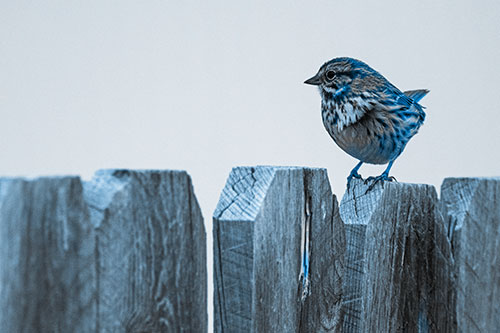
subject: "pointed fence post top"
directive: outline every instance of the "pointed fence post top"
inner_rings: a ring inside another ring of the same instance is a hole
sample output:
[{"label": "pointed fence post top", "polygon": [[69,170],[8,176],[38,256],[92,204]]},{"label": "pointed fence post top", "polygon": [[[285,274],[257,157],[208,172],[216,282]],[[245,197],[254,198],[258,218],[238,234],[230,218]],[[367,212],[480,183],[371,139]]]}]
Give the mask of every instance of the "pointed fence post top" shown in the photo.
[{"label": "pointed fence post top", "polygon": [[271,166],[244,166],[232,168],[221,194],[212,218],[219,220],[228,220],[251,221],[255,220],[269,188],[277,173],[281,174],[292,171],[300,172],[309,170],[310,171],[319,173],[328,179],[326,169],[322,168]]},{"label": "pointed fence post top", "polygon": [[379,203],[389,200],[402,205],[409,204],[419,204],[422,197],[426,197],[430,200],[437,202],[437,193],[434,186],[425,184],[402,183],[394,182],[381,182],[375,185],[374,188],[368,191],[370,185],[369,181],[365,184],[363,180],[353,179],[351,183],[351,187],[344,193],[340,206],[340,213],[344,223],[349,224],[353,223],[358,224],[367,224],[377,210],[383,208]]}]

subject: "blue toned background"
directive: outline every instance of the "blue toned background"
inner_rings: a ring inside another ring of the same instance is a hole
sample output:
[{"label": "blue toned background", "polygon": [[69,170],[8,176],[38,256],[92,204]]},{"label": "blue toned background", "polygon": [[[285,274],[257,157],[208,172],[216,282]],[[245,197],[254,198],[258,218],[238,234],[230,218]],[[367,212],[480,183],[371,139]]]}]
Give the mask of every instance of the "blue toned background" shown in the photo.
[{"label": "blue toned background", "polygon": [[[205,217],[211,249],[211,215],[232,166],[262,164],[315,166],[328,168],[334,192],[341,197],[345,187],[345,179],[356,161],[337,148],[323,128],[320,113],[320,98],[316,89],[301,82],[313,75],[324,61],[337,56],[350,56],[364,60],[402,90],[427,88],[432,91],[422,101],[427,113],[426,123],[411,141],[390,172],[400,181],[439,184],[446,176],[500,176],[499,82],[500,78],[500,4],[496,1],[427,1],[418,2],[380,1],[373,3],[354,1],[320,1],[316,2],[264,1],[241,2],[225,1],[132,1],[45,2],[5,1],[0,2],[0,174],[27,176],[62,174],[81,174],[88,178],[98,168],[172,168],[189,170]],[[379,175],[384,166],[362,166],[361,175]],[[209,305],[211,309],[211,280],[209,284]],[[211,255],[209,250],[209,275],[211,279]]]}]

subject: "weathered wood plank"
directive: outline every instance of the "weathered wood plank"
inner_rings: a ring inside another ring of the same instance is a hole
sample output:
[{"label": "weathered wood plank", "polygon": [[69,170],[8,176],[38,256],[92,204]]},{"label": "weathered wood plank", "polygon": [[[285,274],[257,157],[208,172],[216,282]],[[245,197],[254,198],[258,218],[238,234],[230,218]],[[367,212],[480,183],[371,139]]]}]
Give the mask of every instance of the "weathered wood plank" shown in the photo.
[{"label": "weathered wood plank", "polygon": [[415,184],[393,183],[378,184],[372,191],[366,193],[368,186],[361,181],[354,180],[350,191],[346,192],[340,205],[340,214],[345,224],[347,248],[345,258],[344,295],[343,304],[344,317],[343,332],[450,332],[455,330],[453,313],[453,285],[450,279],[452,262],[450,245],[447,239],[443,220],[437,209],[437,194],[432,186]]},{"label": "weathered wood plank", "polygon": [[92,181],[82,184],[79,178],[42,179],[33,181],[17,180],[4,180],[0,182],[0,276],[2,283],[0,288],[0,326],[10,332],[200,332],[207,332],[206,283],[206,237],[200,210],[193,193],[190,177],[185,172],[171,171],[143,171],[110,170],[98,172]]},{"label": "weathered wood plank", "polygon": [[340,330],[341,320],[340,314],[342,263],[344,244],[343,226],[338,214],[336,198],[332,194],[325,169],[265,167],[240,167],[232,170],[214,213],[213,225],[214,241],[214,332],[331,332]]},{"label": "weathered wood plank", "polygon": [[0,326],[4,332],[72,332],[76,329],[82,332],[95,331],[95,307],[94,302],[95,286],[92,282],[95,278],[94,263],[94,231],[89,222],[80,179],[75,177],[43,178],[31,181],[20,179],[0,179]]},{"label": "weathered wood plank", "polygon": [[207,330],[206,287],[206,247],[205,232],[200,210],[193,193],[190,177],[183,171],[143,171],[112,170],[98,172],[94,180],[85,185],[85,197],[91,208],[92,223],[96,228],[96,267],[98,279],[97,316],[98,328],[104,332],[122,330],[129,332],[203,332]]},{"label": "weathered wood plank", "polygon": [[500,178],[446,178],[443,183],[441,190],[441,205],[448,227],[448,233],[451,240],[455,262],[455,270],[457,287],[456,304],[456,313],[459,332],[500,332]]}]

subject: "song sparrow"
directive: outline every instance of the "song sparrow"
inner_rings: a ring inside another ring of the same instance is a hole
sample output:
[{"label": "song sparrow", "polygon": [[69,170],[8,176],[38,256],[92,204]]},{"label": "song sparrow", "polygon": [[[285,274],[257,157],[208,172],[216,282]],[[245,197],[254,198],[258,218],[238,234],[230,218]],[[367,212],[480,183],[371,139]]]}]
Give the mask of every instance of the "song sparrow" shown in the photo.
[{"label": "song sparrow", "polygon": [[304,82],[304,83],[318,86],[322,100],[321,105],[323,123],[329,134],[339,147],[347,153],[360,161],[352,170],[347,179],[347,189],[353,178],[362,178],[357,172],[363,163],[378,164],[388,164],[386,170],[380,175],[376,177],[369,177],[366,181],[373,181],[368,190],[371,190],[378,181],[385,180],[392,181],[394,177],[389,177],[389,172],[396,158],[401,154],[409,140],[415,135],[425,119],[425,114],[422,106],[418,103],[429,91],[425,89],[402,92],[376,71],[363,62],[352,58],[343,57],[333,59],[322,65],[317,74]]}]

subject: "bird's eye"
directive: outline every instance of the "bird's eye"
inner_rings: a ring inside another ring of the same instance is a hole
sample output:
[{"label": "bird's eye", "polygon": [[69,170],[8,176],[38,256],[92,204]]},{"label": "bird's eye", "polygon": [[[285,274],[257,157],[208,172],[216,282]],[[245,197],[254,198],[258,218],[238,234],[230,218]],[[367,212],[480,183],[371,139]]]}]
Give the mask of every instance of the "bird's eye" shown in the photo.
[{"label": "bird's eye", "polygon": [[327,79],[329,80],[333,80],[335,76],[335,72],[333,71],[327,71],[326,76]]}]

